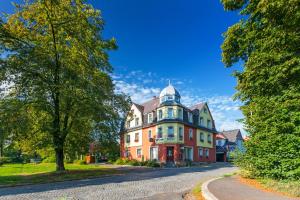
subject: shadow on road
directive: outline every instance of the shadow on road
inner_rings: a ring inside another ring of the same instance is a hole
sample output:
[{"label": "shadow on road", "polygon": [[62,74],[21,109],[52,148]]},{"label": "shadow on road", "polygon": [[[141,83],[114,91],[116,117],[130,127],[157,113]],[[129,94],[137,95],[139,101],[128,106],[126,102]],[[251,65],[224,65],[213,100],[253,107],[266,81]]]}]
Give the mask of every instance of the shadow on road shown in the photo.
[{"label": "shadow on road", "polygon": [[230,164],[226,163],[214,163],[212,164],[199,166],[187,168],[167,168],[169,169],[161,168],[129,168],[131,167],[125,168],[115,168],[121,171],[125,171],[129,172],[122,175],[115,175],[107,177],[102,177],[93,179],[77,180],[61,182],[41,184],[35,185],[22,186],[2,188],[0,190],[0,197],[11,195],[16,195],[20,194],[33,193],[45,192],[55,190],[63,190],[71,188],[83,187],[88,186],[98,185],[114,183],[118,183],[153,179],[179,175],[181,174],[188,173],[205,172],[216,169],[234,167]]}]

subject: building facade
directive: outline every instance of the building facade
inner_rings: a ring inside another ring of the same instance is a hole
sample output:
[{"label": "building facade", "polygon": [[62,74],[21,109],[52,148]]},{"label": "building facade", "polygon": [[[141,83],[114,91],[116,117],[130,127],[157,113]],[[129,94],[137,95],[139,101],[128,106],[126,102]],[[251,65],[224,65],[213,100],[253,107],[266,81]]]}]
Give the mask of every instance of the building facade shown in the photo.
[{"label": "building facade", "polygon": [[220,133],[216,135],[216,157],[217,161],[224,162],[228,161],[229,159],[230,153],[236,150],[242,151],[246,150],[244,148],[244,140],[242,136],[241,131],[238,129],[234,129],[236,130],[231,130],[220,132]]},{"label": "building facade", "polygon": [[168,163],[179,164],[187,162],[216,162],[216,151],[215,144],[217,132],[215,128],[215,124],[207,103],[201,103],[189,108],[181,104],[181,97],[178,91],[171,85],[170,85],[161,91],[159,96],[152,99],[142,104],[133,103],[130,111],[127,117],[121,132],[121,157],[125,158],[141,160],[154,160],[161,163]]}]

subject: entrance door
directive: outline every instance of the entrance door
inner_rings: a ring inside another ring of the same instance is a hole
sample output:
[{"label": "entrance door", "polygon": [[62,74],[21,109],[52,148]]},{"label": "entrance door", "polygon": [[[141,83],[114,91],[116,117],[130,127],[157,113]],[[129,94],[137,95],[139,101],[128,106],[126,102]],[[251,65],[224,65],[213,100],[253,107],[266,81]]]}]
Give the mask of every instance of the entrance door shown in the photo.
[{"label": "entrance door", "polygon": [[185,147],[185,160],[188,160],[193,161],[193,148],[189,147]]},{"label": "entrance door", "polygon": [[167,147],[167,162],[173,162],[174,160],[174,147]]}]

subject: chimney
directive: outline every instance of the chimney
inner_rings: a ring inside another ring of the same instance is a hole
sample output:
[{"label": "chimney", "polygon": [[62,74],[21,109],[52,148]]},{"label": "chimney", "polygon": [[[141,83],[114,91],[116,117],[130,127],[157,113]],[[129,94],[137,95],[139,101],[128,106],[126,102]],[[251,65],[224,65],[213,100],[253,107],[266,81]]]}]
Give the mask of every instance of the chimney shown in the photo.
[{"label": "chimney", "polygon": [[154,96],[153,95],[153,99],[156,99],[158,97]]}]

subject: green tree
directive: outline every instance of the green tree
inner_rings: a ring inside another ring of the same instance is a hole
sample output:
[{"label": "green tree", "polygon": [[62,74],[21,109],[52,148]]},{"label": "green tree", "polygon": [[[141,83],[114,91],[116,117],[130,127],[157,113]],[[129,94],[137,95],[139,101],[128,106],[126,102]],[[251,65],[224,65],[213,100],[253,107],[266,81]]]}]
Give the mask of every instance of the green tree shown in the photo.
[{"label": "green tree", "polygon": [[300,0],[221,0],[224,6],[225,10],[239,10],[243,18],[238,23],[230,27],[224,35],[225,39],[222,48],[222,55],[224,64],[229,67],[236,63],[241,61],[244,67],[242,71],[234,74],[238,81],[236,97],[245,103],[241,108],[245,117],[244,123],[250,135],[250,139],[246,144],[247,151],[239,161],[240,166],[248,170],[255,176],[263,176],[275,178],[292,178],[299,179],[300,175]]},{"label": "green tree", "polygon": [[22,5],[15,4],[15,14],[2,16],[0,23],[0,66],[0,83],[7,82],[14,84],[6,98],[19,99],[24,106],[29,106],[35,110],[37,116],[45,116],[41,130],[37,133],[48,133],[51,137],[56,156],[56,168],[58,172],[64,170],[64,147],[66,139],[74,132],[78,133],[75,138],[80,141],[80,134],[93,129],[93,121],[100,122],[117,119],[124,110],[127,104],[127,99],[122,95],[114,94],[114,86],[109,75],[112,71],[108,58],[107,51],[116,48],[114,39],[106,40],[102,38],[103,22],[100,11],[95,9],[84,0],[37,0],[35,1],[24,1]]}]

